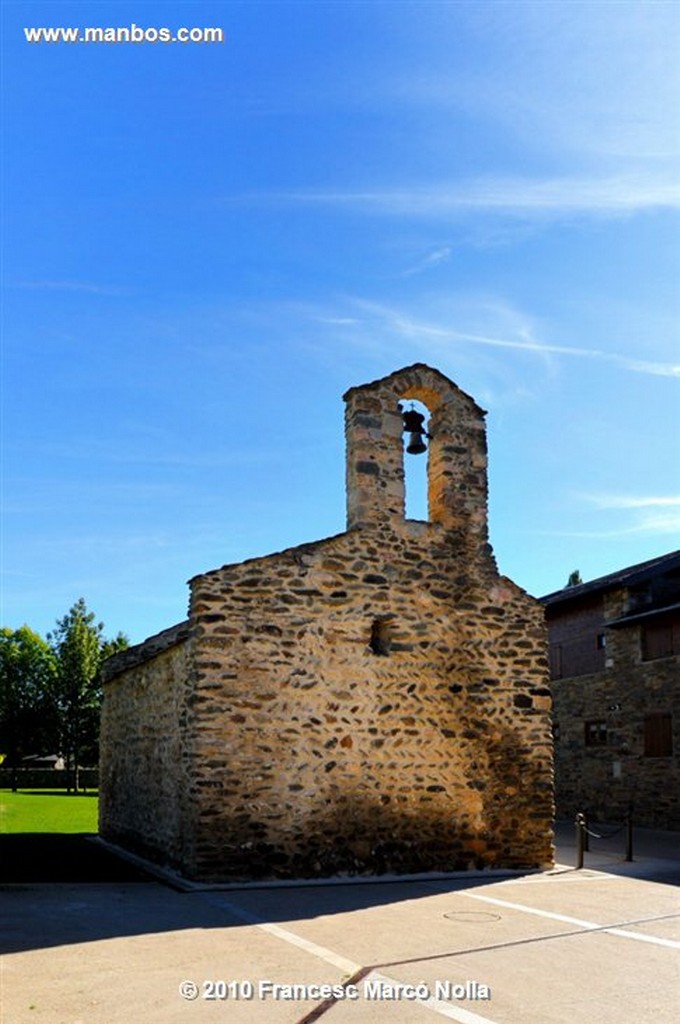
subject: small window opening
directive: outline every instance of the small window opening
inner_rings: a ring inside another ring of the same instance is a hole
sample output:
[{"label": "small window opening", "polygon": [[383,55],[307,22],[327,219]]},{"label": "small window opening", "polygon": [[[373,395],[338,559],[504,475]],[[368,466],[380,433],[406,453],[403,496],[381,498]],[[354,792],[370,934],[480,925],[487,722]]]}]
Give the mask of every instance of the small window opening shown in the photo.
[{"label": "small window opening", "polygon": [[372,625],[369,646],[372,652],[376,655],[385,656],[389,655],[391,647],[391,630],[390,621],[385,619],[376,619]]},{"label": "small window opening", "polygon": [[[410,433],[404,432],[404,472],[405,494],[405,514],[407,519],[412,519],[429,522],[428,491],[428,472],[429,452],[426,450],[417,454],[412,454],[406,451],[411,439]],[[430,413],[427,407],[421,402],[409,399],[404,399],[401,404],[402,410],[406,412],[416,412],[424,417],[423,428],[427,432]],[[429,439],[425,436],[424,443],[429,448]]]},{"label": "small window opening", "polygon": [[588,721],[584,723],[584,737],[586,746],[606,746],[608,739],[608,730],[606,721],[600,720]]}]

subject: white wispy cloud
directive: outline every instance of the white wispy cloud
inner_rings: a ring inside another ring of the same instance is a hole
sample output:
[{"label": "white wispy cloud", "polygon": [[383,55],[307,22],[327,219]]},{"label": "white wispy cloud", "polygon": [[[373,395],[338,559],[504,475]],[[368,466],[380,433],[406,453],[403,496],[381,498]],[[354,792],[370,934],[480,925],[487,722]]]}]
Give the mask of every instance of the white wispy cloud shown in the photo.
[{"label": "white wispy cloud", "polygon": [[327,316],[317,315],[313,317],[317,322],[331,326],[356,326],[362,322],[355,317]]},{"label": "white wispy cloud", "polygon": [[608,539],[639,535],[659,536],[672,535],[680,535],[680,495],[634,494],[606,493],[577,493],[574,498],[593,507],[596,515],[600,514],[608,521],[602,525],[593,524],[593,528],[582,529],[546,531],[549,535],[590,539]]},{"label": "white wispy cloud", "polygon": [[[145,465],[162,468],[215,469],[276,462],[282,455],[276,446],[255,448],[226,450],[220,449],[197,452],[178,451],[174,438],[161,439],[157,444],[150,444],[148,438],[122,438],[114,442],[100,441],[85,437],[79,439],[77,444],[50,440],[28,446],[13,445],[13,450],[20,454],[24,451],[40,455],[52,460],[62,460],[70,462],[94,461],[98,464]],[[141,500],[181,491],[176,485],[142,482],[136,482],[130,485],[130,494]],[[106,493],[123,492],[126,486],[107,481],[101,486]],[[64,484],[56,478],[50,484],[56,491]],[[92,496],[94,484],[89,480],[83,485]]]},{"label": "white wispy cloud", "polygon": [[651,514],[642,516],[635,521],[604,529],[538,531],[547,536],[566,537],[589,539],[609,539],[637,535],[661,536],[670,535],[676,537],[680,534],[680,511],[660,514]]},{"label": "white wispy cloud", "polygon": [[680,495],[663,496],[649,495],[593,494],[584,494],[579,496],[601,509],[623,509],[660,508],[680,508]]},{"label": "white wispy cloud", "polygon": [[647,174],[588,177],[565,177],[545,179],[490,177],[419,186],[368,188],[364,189],[304,190],[273,193],[252,193],[230,200],[269,201],[350,208],[370,215],[446,219],[485,212],[524,217],[621,216],[654,209],[680,209],[680,181],[675,176]]},{"label": "white wispy cloud", "polygon": [[398,336],[416,345],[425,346],[430,350],[434,347],[440,355],[449,352],[452,345],[468,345],[524,351],[546,360],[553,356],[606,361],[633,372],[680,379],[680,364],[642,360],[623,354],[596,347],[573,347],[543,341],[538,337],[531,322],[515,313],[508,325],[511,331],[506,335],[469,330],[423,319],[397,307],[362,299],[356,298],[350,301],[354,308],[363,312],[363,323],[350,325],[350,329],[361,325],[364,329],[377,325],[384,334]]},{"label": "white wispy cloud", "polygon": [[402,272],[400,276],[405,277],[416,275],[442,263],[447,262],[450,258],[452,249],[448,246],[436,249],[413,266]]},{"label": "white wispy cloud", "polygon": [[655,376],[663,376],[676,377],[680,376],[680,364],[676,364],[658,363],[626,357],[611,357],[618,361],[627,368],[635,372],[645,373]]},{"label": "white wispy cloud", "polygon": [[[391,100],[409,108],[441,111],[443,133],[446,120],[463,113],[480,125],[488,122],[502,138],[511,135],[522,141],[524,152],[551,151],[619,165],[622,160],[651,162],[678,157],[678,137],[676,116],[678,80],[677,41],[679,23],[677,5],[668,2],[578,3],[553,0],[549,3],[439,5],[435,18],[418,15],[412,26],[414,59],[405,53],[398,69],[374,82],[370,94],[374,102]],[[450,58],[462,36],[467,44],[456,61]]]},{"label": "white wispy cloud", "polygon": [[106,286],[84,281],[62,280],[37,280],[35,281],[23,281],[11,282],[6,286],[11,288],[44,291],[58,291],[107,295],[116,295],[123,294],[123,290],[112,286]]}]

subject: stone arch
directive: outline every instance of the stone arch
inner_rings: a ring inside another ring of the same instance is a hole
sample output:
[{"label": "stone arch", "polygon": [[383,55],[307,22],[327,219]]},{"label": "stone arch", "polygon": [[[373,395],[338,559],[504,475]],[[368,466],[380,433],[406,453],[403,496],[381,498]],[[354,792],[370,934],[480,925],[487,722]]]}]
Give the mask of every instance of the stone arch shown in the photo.
[{"label": "stone arch", "polygon": [[468,531],[481,541],[487,542],[487,499],[485,414],[473,400],[441,373],[423,364],[415,364],[378,381],[352,389],[346,394],[348,527],[361,526],[371,522],[403,520],[405,516],[403,425],[398,403],[412,399],[422,402],[430,412],[429,430],[431,436],[427,458],[429,522],[453,529]]}]

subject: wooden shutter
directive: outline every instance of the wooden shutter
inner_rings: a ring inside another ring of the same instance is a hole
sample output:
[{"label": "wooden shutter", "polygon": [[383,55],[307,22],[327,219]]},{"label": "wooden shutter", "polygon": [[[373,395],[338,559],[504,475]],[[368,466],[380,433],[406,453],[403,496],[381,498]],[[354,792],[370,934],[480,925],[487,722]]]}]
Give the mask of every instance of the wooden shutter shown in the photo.
[{"label": "wooden shutter", "polygon": [[671,757],[673,752],[672,735],[672,716],[668,713],[656,713],[645,716],[644,723],[644,755],[650,757]]}]

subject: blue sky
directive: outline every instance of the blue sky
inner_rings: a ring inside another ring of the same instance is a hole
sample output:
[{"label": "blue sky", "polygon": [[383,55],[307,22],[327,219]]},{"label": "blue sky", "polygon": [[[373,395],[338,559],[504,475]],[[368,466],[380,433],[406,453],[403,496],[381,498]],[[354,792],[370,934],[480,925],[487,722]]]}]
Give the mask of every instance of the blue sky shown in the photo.
[{"label": "blue sky", "polygon": [[[344,528],[343,391],[413,362],[426,361],[452,378],[488,411],[491,537],[501,571],[537,596],[560,587],[575,567],[586,580],[677,548],[680,523],[679,310],[680,7],[671,3],[415,3],[411,2],[4,3],[3,592],[2,624],[46,630],[82,595],[111,633],[122,629],[134,642],[185,617],[188,577],[212,568],[339,532]],[[124,27],[222,27],[223,44],[28,44],[23,27]]]}]

